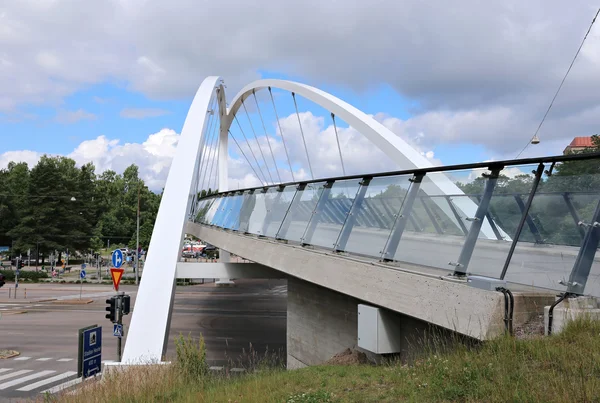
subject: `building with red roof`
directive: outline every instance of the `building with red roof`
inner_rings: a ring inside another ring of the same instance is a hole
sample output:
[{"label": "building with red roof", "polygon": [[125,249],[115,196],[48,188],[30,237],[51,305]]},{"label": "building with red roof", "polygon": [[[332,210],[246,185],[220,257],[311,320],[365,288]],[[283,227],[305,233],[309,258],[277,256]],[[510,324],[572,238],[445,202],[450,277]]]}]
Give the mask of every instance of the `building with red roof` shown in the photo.
[{"label": "building with red roof", "polygon": [[572,152],[577,152],[584,151],[585,149],[594,147],[593,141],[591,136],[587,137],[575,137],[569,145],[564,149],[563,154],[566,154]]}]

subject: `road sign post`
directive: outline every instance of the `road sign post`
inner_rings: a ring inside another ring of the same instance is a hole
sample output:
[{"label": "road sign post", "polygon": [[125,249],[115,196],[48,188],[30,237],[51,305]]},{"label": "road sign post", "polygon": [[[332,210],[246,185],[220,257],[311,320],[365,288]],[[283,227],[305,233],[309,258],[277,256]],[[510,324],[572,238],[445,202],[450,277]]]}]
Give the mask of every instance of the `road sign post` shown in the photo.
[{"label": "road sign post", "polygon": [[79,298],[81,301],[82,293],[82,283],[84,278],[85,280],[86,275],[85,268],[85,264],[82,265],[83,269],[80,272],[80,298]]},{"label": "road sign post", "polygon": [[102,331],[102,327],[97,325],[93,325],[79,330],[78,377],[86,378],[100,373],[101,369]]}]

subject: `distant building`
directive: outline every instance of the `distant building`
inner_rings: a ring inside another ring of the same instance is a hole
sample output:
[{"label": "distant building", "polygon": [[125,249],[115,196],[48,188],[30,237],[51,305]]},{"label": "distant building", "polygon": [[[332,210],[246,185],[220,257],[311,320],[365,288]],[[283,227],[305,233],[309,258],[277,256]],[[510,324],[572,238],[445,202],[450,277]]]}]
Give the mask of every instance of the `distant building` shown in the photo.
[{"label": "distant building", "polygon": [[594,147],[591,136],[587,137],[575,137],[569,145],[564,149],[563,154],[566,154],[574,152],[578,152],[583,151],[588,148]]}]

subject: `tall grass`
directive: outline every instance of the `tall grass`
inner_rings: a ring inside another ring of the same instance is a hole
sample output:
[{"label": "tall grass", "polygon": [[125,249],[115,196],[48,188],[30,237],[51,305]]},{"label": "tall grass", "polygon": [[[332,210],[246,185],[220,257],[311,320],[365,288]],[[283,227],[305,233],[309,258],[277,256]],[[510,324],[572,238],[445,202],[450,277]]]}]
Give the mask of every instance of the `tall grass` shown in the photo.
[{"label": "tall grass", "polygon": [[60,397],[60,401],[71,402],[281,402],[391,402],[406,401],[429,402],[587,402],[600,401],[600,323],[587,320],[572,321],[560,335],[526,340],[519,340],[507,336],[479,345],[455,344],[450,350],[448,344],[441,344],[439,349],[433,348],[409,365],[400,363],[377,366],[317,366],[294,371],[266,370],[232,378],[216,377],[204,372],[202,341],[193,342],[188,338],[179,350],[182,361],[169,366],[153,366],[136,368],[108,378],[78,395]]}]

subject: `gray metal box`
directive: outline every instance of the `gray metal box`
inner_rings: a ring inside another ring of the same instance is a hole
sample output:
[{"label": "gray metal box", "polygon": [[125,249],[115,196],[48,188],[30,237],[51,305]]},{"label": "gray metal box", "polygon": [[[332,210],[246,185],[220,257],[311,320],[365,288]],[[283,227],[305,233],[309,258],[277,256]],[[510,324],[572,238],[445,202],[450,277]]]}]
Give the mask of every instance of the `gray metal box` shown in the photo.
[{"label": "gray metal box", "polygon": [[497,287],[502,287],[507,288],[507,281],[499,279],[491,278],[480,276],[467,276],[467,284],[472,287],[491,291],[495,291]]},{"label": "gray metal box", "polygon": [[391,316],[384,310],[380,308],[361,304],[358,304],[358,347],[379,354],[396,353],[401,351],[402,337],[401,326],[396,317]]}]

